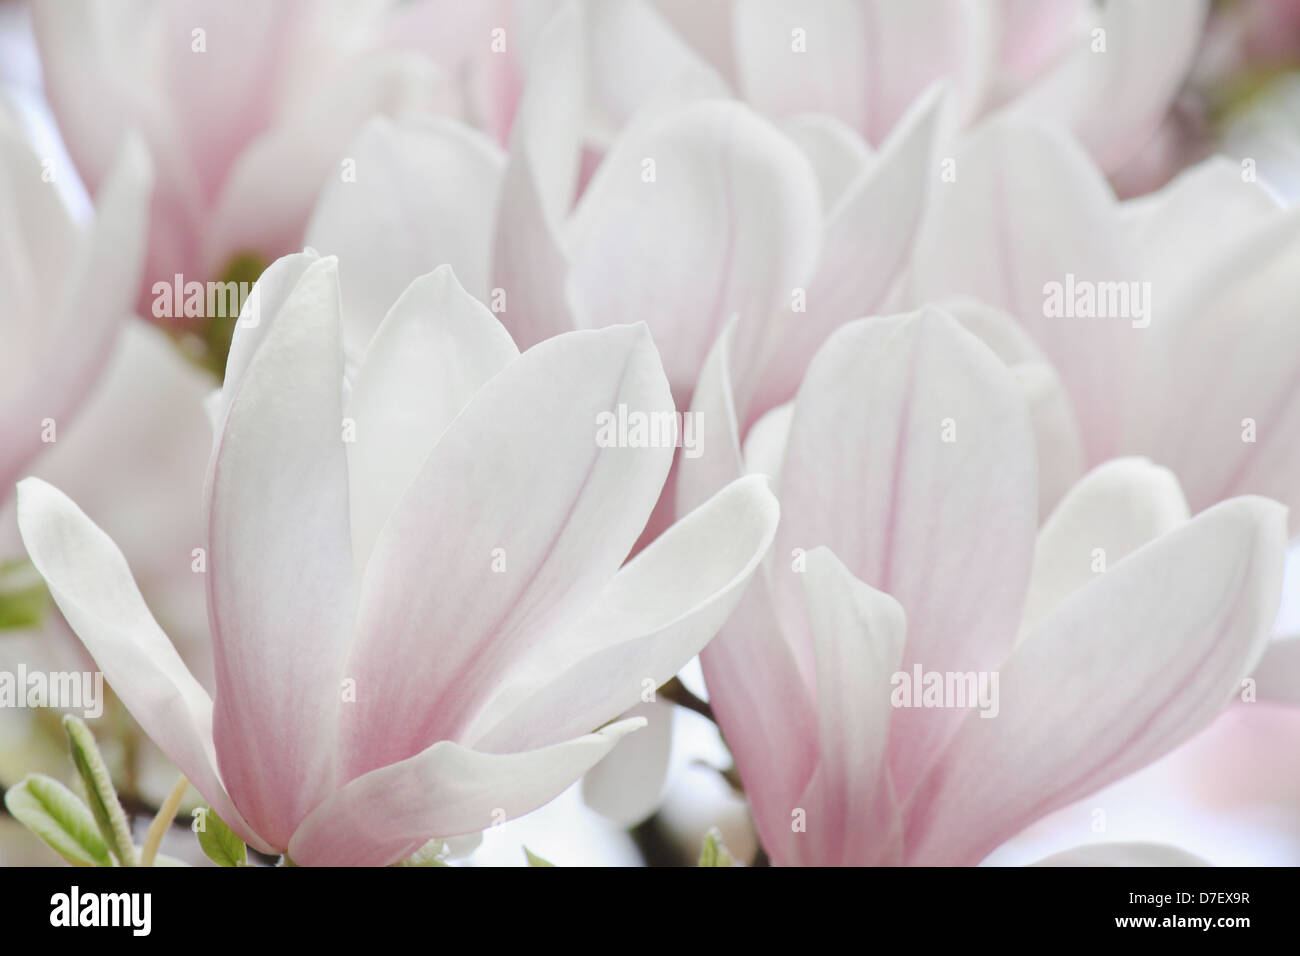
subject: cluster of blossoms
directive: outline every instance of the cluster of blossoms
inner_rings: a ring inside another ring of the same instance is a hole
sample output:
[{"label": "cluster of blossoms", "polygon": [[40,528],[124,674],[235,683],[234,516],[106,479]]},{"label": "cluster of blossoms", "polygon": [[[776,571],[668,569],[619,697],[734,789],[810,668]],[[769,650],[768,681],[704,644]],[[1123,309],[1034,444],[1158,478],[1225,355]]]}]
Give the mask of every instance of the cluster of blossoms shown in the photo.
[{"label": "cluster of blossoms", "polygon": [[[765,858],[782,865],[976,864],[1042,819],[1178,752],[1207,774],[1244,739],[1292,751],[1300,729],[1300,639],[1273,635],[1300,492],[1300,221],[1244,158],[1210,157],[1135,198],[1118,198],[1143,178],[1203,39],[1204,1],[779,0],[349,3],[35,0],[30,19],[49,108],[78,178],[95,197],[93,218],[81,223],[63,206],[64,171],[29,139],[19,114],[0,113],[0,289],[8,292],[0,410],[0,558],[39,574],[35,612],[30,581],[0,598],[21,619],[2,661],[97,669],[152,745],[147,763],[179,770],[203,801],[243,844],[301,865],[389,865],[536,810],[588,773],[603,809],[620,819],[653,811],[667,768],[671,720],[641,706],[696,657]],[[1118,843],[1058,859],[1187,859],[1186,848]],[[162,802],[169,783],[130,765],[144,802]]]}]

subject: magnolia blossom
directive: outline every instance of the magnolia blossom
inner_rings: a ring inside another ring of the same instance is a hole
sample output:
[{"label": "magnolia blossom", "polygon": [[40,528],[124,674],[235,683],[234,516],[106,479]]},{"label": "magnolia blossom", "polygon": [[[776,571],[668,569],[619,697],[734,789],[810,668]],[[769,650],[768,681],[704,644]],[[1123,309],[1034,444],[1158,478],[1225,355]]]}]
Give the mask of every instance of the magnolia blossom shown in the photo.
[{"label": "magnolia blossom", "polygon": [[936,188],[909,264],[902,300],[916,306],[956,294],[974,297],[1013,316],[1055,367],[1068,394],[1075,424],[1057,428],[1055,460],[1063,466],[1043,495],[1050,506],[1070,480],[1068,461],[1090,466],[1117,455],[1144,455],[1174,471],[1196,510],[1235,494],[1258,493],[1295,506],[1300,485],[1300,452],[1289,438],[1300,425],[1294,279],[1300,254],[1300,212],[1282,208],[1251,176],[1251,167],[1217,157],[1187,171],[1160,192],[1139,200],[1119,203],[1096,166],[1073,140],[1039,124],[1008,120],[992,124],[967,140],[955,154],[957,179]]},{"label": "magnolia blossom", "polygon": [[[927,172],[944,101],[938,87],[922,94],[878,154],[815,117],[778,127],[742,103],[727,99],[716,80],[685,57],[655,85],[647,83],[624,99],[639,104],[584,179],[589,131],[575,105],[590,102],[600,45],[593,31],[615,31],[615,15],[595,19],[567,6],[550,21],[531,49],[529,77],[506,152],[464,124],[438,119],[394,123],[380,118],[367,125],[349,149],[365,175],[327,186],[306,230],[309,245],[340,257],[344,290],[359,320],[347,352],[357,354],[395,295],[414,277],[445,261],[454,265],[471,293],[487,302],[522,346],[571,330],[642,320],[655,336],[677,404],[687,407],[708,350],[729,320],[738,319],[738,402],[751,394],[757,411],[789,398],[817,344],[839,323],[874,311],[886,300],[907,260],[930,184]],[[672,520],[669,493],[647,531],[647,541]]]},{"label": "magnolia blossom", "polygon": [[[1262,654],[1279,601],[1286,535],[1285,508],[1260,497],[1231,498],[1192,517],[1171,472],[1140,459],[1113,460],[1087,473],[1038,529],[1034,427],[1017,374],[951,316],[930,307],[906,316],[850,322],[817,354],[795,400],[759,421],[741,447],[736,419],[723,417],[709,436],[729,453],[684,463],[678,491],[683,508],[744,471],[775,476],[783,514],[771,558],[730,621],[702,656],[712,706],[735,757],[764,847],[781,864],[973,864],[1037,818],[1146,765],[1205,727],[1237,691]],[[712,410],[728,409],[725,341],[716,351],[696,399]],[[993,693],[977,701],[949,699],[958,683]],[[948,697],[904,686],[934,673]]]},{"label": "magnolia blossom", "polygon": [[[156,0],[134,5],[126,18],[115,6],[88,0],[37,0],[32,11],[47,95],[77,171],[92,190],[104,180],[124,135],[133,129],[143,136],[158,171],[150,218],[148,253],[136,307],[141,316],[155,316],[155,283],[230,281],[253,281],[266,262],[301,247],[303,227],[323,182],[340,172],[343,147],[363,121],[376,113],[455,112],[457,107],[444,77],[428,59],[375,48],[385,26],[383,5],[286,0],[267,2],[212,0]],[[156,318],[192,325],[195,317],[177,313],[177,303],[164,302]]]},{"label": "magnolia blossom", "polygon": [[763,478],[744,478],[721,491],[630,562],[623,562],[658,497],[672,457],[672,447],[602,447],[594,440],[597,415],[621,403],[648,414],[672,415],[674,405],[657,355],[645,328],[625,326],[559,336],[520,355],[500,324],[442,268],[412,284],[389,311],[356,369],[345,377],[336,261],[309,252],[279,260],[264,274],[240,318],[223,388],[210,407],[218,430],[207,482],[207,580],[216,672],[215,699],[190,674],[145,606],[117,547],[61,491],[32,478],[19,485],[19,521],[25,544],[60,608],[131,713],[232,828],[258,850],[286,852],[302,864],[388,864],[407,856],[431,838],[474,832],[536,808],[574,781],[640,720],[609,723],[670,676],[705,644],[729,614],[775,532],[777,508]]},{"label": "magnolia blossom", "polygon": [[1206,0],[1183,0],[1158,4],[1131,0],[935,0],[817,0],[795,4],[772,0],[737,0],[713,5],[661,0],[659,5],[685,37],[729,79],[742,97],[777,118],[816,113],[835,120],[873,145],[880,145],[915,98],[928,85],[941,77],[953,86],[956,122],[967,126],[996,111],[1006,110],[1050,119],[1068,126],[1108,171],[1123,167],[1153,134],[1192,64],[1208,7]]}]

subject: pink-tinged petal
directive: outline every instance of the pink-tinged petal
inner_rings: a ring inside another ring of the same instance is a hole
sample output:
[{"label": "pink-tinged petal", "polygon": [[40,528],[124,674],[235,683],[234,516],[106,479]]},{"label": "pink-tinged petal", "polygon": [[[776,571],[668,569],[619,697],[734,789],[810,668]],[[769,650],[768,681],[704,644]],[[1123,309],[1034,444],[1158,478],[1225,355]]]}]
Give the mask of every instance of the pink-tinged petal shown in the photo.
[{"label": "pink-tinged petal", "polygon": [[[51,419],[60,428],[88,394],[111,354],[113,344],[131,310],[144,252],[150,165],[142,145],[132,137],[124,144],[117,163],[97,196],[96,220],[90,238],[69,243],[66,213],[40,201],[25,200],[14,210],[20,219],[21,237],[6,234],[6,256],[31,263],[32,273],[20,279],[7,269],[1,273],[5,287],[18,293],[16,304],[35,309],[36,321],[49,326],[37,329],[21,320],[14,325],[33,337],[15,388],[2,386],[4,399],[0,406],[0,488],[8,488],[43,445],[44,420]],[[29,153],[23,165],[12,143],[3,160],[14,176],[16,189],[37,192],[54,188],[40,181],[40,167]],[[46,273],[57,243],[64,260],[57,276]],[[23,288],[27,282],[55,279],[42,289]],[[18,241],[27,247],[21,253],[11,248]]]},{"label": "pink-tinged petal", "polygon": [[[1028,579],[1037,520],[1033,435],[1026,407],[1014,377],[988,348],[940,310],[932,308],[906,316],[855,321],[836,331],[813,361],[796,400],[781,480],[782,519],[772,569],[778,613],[788,635],[805,633],[801,576],[788,563],[797,550],[828,546],[857,579],[898,599],[909,617],[905,671],[918,664],[928,671],[967,671],[994,667],[1004,659],[1014,639]],[[957,723],[959,713],[906,708],[894,716],[890,761],[900,796],[907,794]],[[794,642],[805,676],[814,673],[813,648],[806,636]]]},{"label": "pink-tinged petal", "polygon": [[555,15],[542,33],[530,65],[531,80],[527,86],[512,133],[495,225],[491,272],[493,289],[501,289],[506,299],[500,316],[520,347],[525,348],[574,327],[564,295],[564,277],[569,266],[559,230],[572,202],[578,178],[587,93],[585,35],[577,7],[568,4]]},{"label": "pink-tinged petal", "polygon": [[1136,407],[1148,411],[1131,417],[1127,447],[1173,469],[1178,476],[1194,510],[1239,493],[1265,494],[1289,505],[1300,504],[1300,445],[1292,439],[1300,427],[1300,325],[1294,321],[1296,278],[1300,265],[1300,210],[1291,209],[1266,221],[1223,251],[1217,262],[1182,284],[1176,300],[1170,297],[1152,325],[1150,359]]},{"label": "pink-tinged petal", "polygon": [[303,822],[289,846],[290,856],[301,865],[383,866],[405,858],[430,839],[472,833],[532,811],[554,798],[606,755],[622,736],[645,725],[635,718],[607,726],[596,732],[528,752],[499,754],[481,752],[444,740],[398,763],[387,765],[360,776],[329,796]]},{"label": "pink-tinged petal", "polygon": [[[774,127],[744,105],[707,100],[638,125],[618,140],[599,168],[574,213],[569,235],[571,266],[567,288],[578,326],[600,325],[613,319],[645,321],[654,333],[672,386],[688,395],[708,351],[727,321],[738,314],[740,326],[765,326],[779,309],[790,310],[795,288],[803,287],[814,265],[819,243],[820,209],[815,173],[798,149]],[[760,336],[737,335],[736,367],[754,368]]]},{"label": "pink-tinged petal", "polygon": [[730,85],[734,86],[736,73],[733,37],[733,3],[700,3],[695,0],[654,0],[655,7],[683,39],[702,55]]},{"label": "pink-tinged petal", "polygon": [[[509,665],[553,628],[568,626],[574,613],[588,606],[624,561],[659,496],[674,450],[666,441],[650,447],[599,443],[603,415],[672,416],[673,405],[654,346],[645,327],[617,326],[597,331],[568,333],[535,346],[482,387],[442,435],[428,461],[391,514],[372,551],[360,593],[356,640],[345,676],[356,680],[357,700],[344,711],[344,759],[348,777],[412,756],[439,739],[456,739],[490,696]],[[418,579],[436,583],[429,588],[412,588],[403,583]],[[639,687],[619,705],[624,708],[637,699]]]},{"label": "pink-tinged petal", "polygon": [[1071,594],[1108,571],[1134,551],[1184,523],[1189,517],[1188,505],[1173,473],[1142,458],[1112,459],[1089,472],[1066,495],[1044,523],[1037,538],[1032,574],[1021,625],[1021,634],[1026,634]]},{"label": "pink-tinged petal", "polygon": [[427,61],[410,55],[376,54],[355,60],[330,75],[325,86],[313,89],[282,121],[263,133],[242,152],[224,183],[204,230],[203,270],[209,276],[223,275],[233,257],[253,251],[265,258],[274,258],[302,248],[302,237],[323,187],[332,179],[346,175],[347,147],[367,120],[378,114],[402,119],[426,113],[452,113],[447,82]]},{"label": "pink-tinged petal", "polygon": [[343,372],[337,263],[329,257],[310,264],[287,299],[238,384],[210,466],[208,606],[213,628],[216,681],[214,728],[222,774],[240,811],[268,841],[283,848],[300,819],[335,785],[335,729],[342,690],[339,682],[352,620],[354,583],[349,531],[348,475],[342,411]]},{"label": "pink-tinged petal", "polygon": [[[753,820],[763,845],[779,859],[788,857],[787,843],[792,837],[793,813],[817,768],[818,714],[812,686],[802,678],[793,650],[775,618],[765,569],[746,591],[731,618],[701,654],[701,664],[708,688],[710,705],[745,786]],[[782,567],[790,561],[789,555],[773,554],[772,565]]]},{"label": "pink-tinged petal", "polygon": [[958,111],[964,119],[982,97],[995,41],[987,12],[978,5],[955,0],[925,0],[904,4],[880,0],[814,0],[794,5],[772,0],[738,0],[735,12],[735,41],[740,85],[746,99],[774,116],[785,117],[800,113],[826,113],[857,129],[871,145],[881,144],[912,101],[937,78],[950,77],[963,99]]},{"label": "pink-tinged petal", "polygon": [[1043,867],[1197,867],[1211,865],[1204,859],[1174,846],[1142,843],[1101,843],[1081,846],[1054,854],[1029,865]]},{"label": "pink-tinged petal", "polygon": [[18,485],[18,523],[30,557],[47,584],[58,607],[103,672],[105,679],[148,735],[163,749],[216,811],[244,840],[267,852],[272,847],[244,822],[230,801],[218,773],[212,733],[212,703],[205,689],[196,681],[147,608],[121,552],[109,537],[59,490],[37,479],[26,479]]},{"label": "pink-tinged petal", "polygon": [[1056,370],[1015,320],[1006,313],[970,299],[954,298],[938,304],[988,346],[1013,371],[1029,409],[1034,428],[1038,460],[1039,516],[1044,519],[1085,471],[1085,453],[1073,404]]},{"label": "pink-tinged petal", "polygon": [[1282,701],[1300,706],[1300,636],[1292,635],[1286,637],[1276,638],[1269,643],[1253,675],[1257,697],[1261,700]]},{"label": "pink-tinged petal", "polygon": [[774,537],[780,511],[763,477],[749,476],[732,483],[699,508],[678,521],[624,566],[578,618],[536,643],[501,674],[502,689],[464,733],[466,743],[495,752],[526,750],[590,730],[619,715],[646,691],[662,685],[705,646],[731,614]]},{"label": "pink-tinged petal", "polygon": [[345,316],[345,342],[349,355],[360,355],[387,312],[412,280],[448,263],[470,294],[485,302],[489,295],[488,273],[492,223],[505,159],[496,145],[468,127],[446,119],[423,118],[398,125],[382,117],[371,120],[346,151],[355,164],[353,177],[333,177],[324,189],[306,232],[306,244],[324,254],[338,255]]},{"label": "pink-tinged petal", "polygon": [[828,549],[818,548],[809,552],[803,581],[816,662],[819,767],[802,800],[807,829],[787,838],[792,859],[774,862],[813,865],[896,865],[902,862],[902,818],[889,774],[887,751],[891,718],[891,678],[902,663],[906,633],[905,613],[896,600],[858,581]]},{"label": "pink-tinged petal", "polygon": [[1034,820],[1149,764],[1208,725],[1238,690],[1263,651],[1278,604],[1285,553],[1285,508],[1264,499],[1247,497],[1222,503],[1147,545],[1066,599],[1025,638],[1000,672],[997,716],[989,720],[971,711],[944,756],[905,808],[910,863],[973,863]]},{"label": "pink-tinged petal", "polygon": [[[1088,456],[1093,462],[1116,454],[1143,333],[1140,316],[1074,317],[1075,282],[1126,284],[1144,279],[1136,253],[1128,247],[1114,199],[1106,180],[1079,146],[1054,129],[1004,120],[984,125],[955,158],[955,181],[936,184],[930,212],[922,226],[914,256],[910,299],[919,303],[965,294],[1004,310],[1019,320],[1056,367],[1073,398]],[[1136,312],[1136,302],[1128,296],[1129,310]]]},{"label": "pink-tinged petal", "polygon": [[835,328],[847,321],[876,313],[899,276],[911,249],[929,186],[932,145],[945,100],[937,87],[918,98],[872,160],[864,165],[827,214],[822,234],[821,255],[806,291],[806,313],[792,314],[787,307],[778,314],[782,324],[765,354],[764,369],[757,382],[738,382],[737,403],[750,413],[742,412],[742,425],[749,423],[755,414],[792,397],[813,354]]},{"label": "pink-tinged petal", "polygon": [[1003,85],[1014,89],[1034,78],[1059,58],[1072,38],[1073,30],[1089,8],[1089,0],[1000,0],[999,34],[1000,48],[997,60]]},{"label": "pink-tinged petal", "polygon": [[[299,0],[266,4],[214,3],[209,0],[171,0],[145,12],[137,29],[149,36],[144,44],[155,57],[157,90],[174,125],[175,141],[183,146],[205,206],[214,200],[223,180],[239,154],[257,134],[272,123],[280,91],[294,66],[298,38],[312,31],[312,6]],[[197,52],[195,31],[201,29],[202,51]]]},{"label": "pink-tinged petal", "polygon": [[627,712],[627,716],[646,720],[646,727],[627,737],[606,757],[584,775],[582,785],[584,802],[595,811],[624,827],[635,826],[650,817],[658,807],[667,777],[673,737],[675,705],[664,701],[638,705]]},{"label": "pink-tinged petal", "polygon": [[1041,78],[1012,109],[1068,126],[1105,170],[1114,171],[1144,145],[1153,134],[1185,80],[1201,38],[1209,0],[1189,0],[1155,5],[1138,0],[1108,0],[1091,24],[1081,22],[1058,68]]},{"label": "pink-tinged petal", "polygon": [[104,184],[123,142],[131,135],[140,135],[148,147],[155,169],[143,271],[146,280],[135,292],[135,310],[147,316],[151,303],[150,286],[154,280],[170,281],[175,273],[190,274],[202,270],[200,225],[204,209],[203,190],[163,84],[156,78],[161,44],[171,43],[189,50],[191,39],[188,28],[182,37],[164,38],[155,12],[136,5],[130,17],[88,0],[33,3],[33,25],[40,53],[45,89],[77,173],[92,191]]},{"label": "pink-tinged petal", "polygon": [[360,573],[387,518],[423,465],[445,429],[484,383],[520,355],[509,335],[492,314],[461,287],[449,265],[413,281],[392,307],[370,343],[352,388],[347,413],[356,430],[348,449],[353,555]]},{"label": "pink-tinged petal", "polygon": [[[146,138],[169,127],[163,90],[148,88],[142,82],[147,66],[138,54],[143,40],[138,19],[123,16],[90,0],[40,0],[31,4],[34,34],[39,50],[45,90],[82,179],[94,190],[108,175],[123,140],[132,129],[146,129]],[[172,151],[179,157],[179,145]]]}]

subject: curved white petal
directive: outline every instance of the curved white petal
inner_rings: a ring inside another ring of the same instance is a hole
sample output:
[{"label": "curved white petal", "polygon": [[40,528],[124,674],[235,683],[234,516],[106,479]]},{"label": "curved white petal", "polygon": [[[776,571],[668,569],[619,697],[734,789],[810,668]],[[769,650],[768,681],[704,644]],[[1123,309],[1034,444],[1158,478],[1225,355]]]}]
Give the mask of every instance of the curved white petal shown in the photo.
[{"label": "curved white petal", "polygon": [[1285,546],[1285,509],[1263,498],[1237,498],[1216,506],[1140,549],[1064,601],[1027,636],[1000,671],[998,713],[992,720],[970,712],[941,760],[907,806],[909,861],[917,863],[973,863],[1037,818],[1149,764],[1209,724],[1235,694],[1262,654],[1279,601]]},{"label": "curved white petal", "polygon": [[475,746],[496,751],[528,749],[594,728],[618,715],[646,691],[664,683],[703,648],[728,618],[775,535],[779,508],[761,475],[737,480],[659,536],[618,572],[581,616],[510,665],[503,676],[504,689],[467,730],[465,739]]},{"label": "curved white petal", "polygon": [[290,857],[302,865],[383,866],[406,857],[432,838],[456,836],[482,830],[530,812],[555,797],[609,752],[622,736],[643,726],[644,721],[636,718],[609,725],[597,732],[533,751],[500,754],[477,751],[444,740],[409,758],[359,776],[329,796],[302,823],[289,846]]},{"label": "curved white petal", "polygon": [[637,705],[627,712],[627,716],[641,718],[648,722],[642,730],[625,738],[603,759],[584,775],[582,785],[583,801],[595,811],[624,827],[634,826],[646,820],[658,808],[668,773],[673,739],[675,706],[665,701]]},{"label": "curved white petal", "polygon": [[504,161],[501,151],[481,134],[453,121],[435,118],[411,119],[399,124],[381,117],[370,120],[347,148],[351,176],[335,175],[324,188],[306,231],[306,243],[321,253],[338,255],[345,319],[345,345],[350,355],[360,355],[394,302],[413,280],[447,263],[474,298],[485,302],[489,295],[488,269],[493,225]]},{"label": "curved white petal", "polygon": [[[672,386],[688,395],[710,346],[733,315],[742,327],[765,327],[770,323],[800,319],[790,311],[793,292],[805,282],[816,261],[820,224],[816,176],[798,148],[749,108],[733,103],[706,100],[642,124],[618,140],[597,171],[574,212],[568,236],[571,265],[566,290],[578,327],[603,325],[611,321],[645,321],[654,333]],[[760,343],[746,334],[737,336],[737,366],[752,369]]]},{"label": "curved white petal", "polygon": [[[796,399],[781,481],[782,518],[771,572],[779,615],[788,635],[805,633],[801,578],[787,557],[797,550],[828,546],[857,579],[898,599],[908,614],[908,639],[904,669],[967,671],[997,666],[1011,648],[1028,580],[1037,516],[1033,437],[1027,409],[1014,378],[992,352],[945,313],[933,308],[909,315],[850,323],[834,334],[815,358]],[[902,710],[893,721],[892,767],[900,794],[906,794],[956,723],[954,712]],[[794,641],[805,674],[813,673],[812,646],[805,639]]]},{"label": "curved white petal", "polygon": [[105,675],[105,679],[146,733],[164,750],[224,820],[248,842],[267,852],[272,847],[247,825],[231,803],[218,772],[212,732],[212,701],[185,665],[148,610],[120,550],[79,508],[57,489],[37,479],[25,479],[18,487],[18,521],[27,550],[61,611]]},{"label": "curved white petal", "polygon": [[356,681],[357,699],[344,709],[344,760],[354,774],[408,757],[439,739],[456,739],[497,687],[505,669],[552,629],[570,625],[574,614],[587,607],[623,563],[658,498],[674,452],[670,443],[633,445],[601,444],[601,417],[629,413],[661,421],[672,414],[672,401],[653,343],[644,327],[618,326],[597,331],[568,333],[534,347],[489,381],[456,417],[380,532],[362,582],[354,644],[345,675]]},{"label": "curved white petal", "polygon": [[796,859],[814,865],[895,865],[902,862],[902,819],[890,776],[887,750],[890,736],[892,675],[901,667],[906,636],[905,613],[895,599],[858,581],[827,548],[810,551],[803,582],[816,661],[819,761],[818,772],[802,799],[807,813],[807,831],[793,835],[789,843]]},{"label": "curved white petal", "polygon": [[432,451],[445,429],[485,382],[519,356],[511,338],[494,316],[463,289],[449,266],[442,266],[412,282],[395,302],[369,344],[352,389],[346,414],[356,429],[348,448],[353,554],[360,572],[385,521]]},{"label": "curved white petal", "polygon": [[1181,525],[1190,516],[1187,504],[1174,474],[1142,458],[1115,459],[1090,471],[1067,494],[1045,522],[1037,538],[1033,569],[1020,632],[1027,633],[1065,598],[1117,564],[1140,547]]}]

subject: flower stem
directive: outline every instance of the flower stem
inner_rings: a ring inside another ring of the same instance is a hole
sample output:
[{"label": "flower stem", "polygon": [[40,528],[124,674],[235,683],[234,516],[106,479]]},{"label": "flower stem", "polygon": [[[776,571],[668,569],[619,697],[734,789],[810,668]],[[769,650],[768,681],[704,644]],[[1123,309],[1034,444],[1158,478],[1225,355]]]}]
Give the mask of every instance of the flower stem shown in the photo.
[{"label": "flower stem", "polygon": [[150,825],[141,852],[141,866],[148,867],[153,866],[162,839],[164,834],[173,821],[189,785],[187,778],[181,775]]}]

